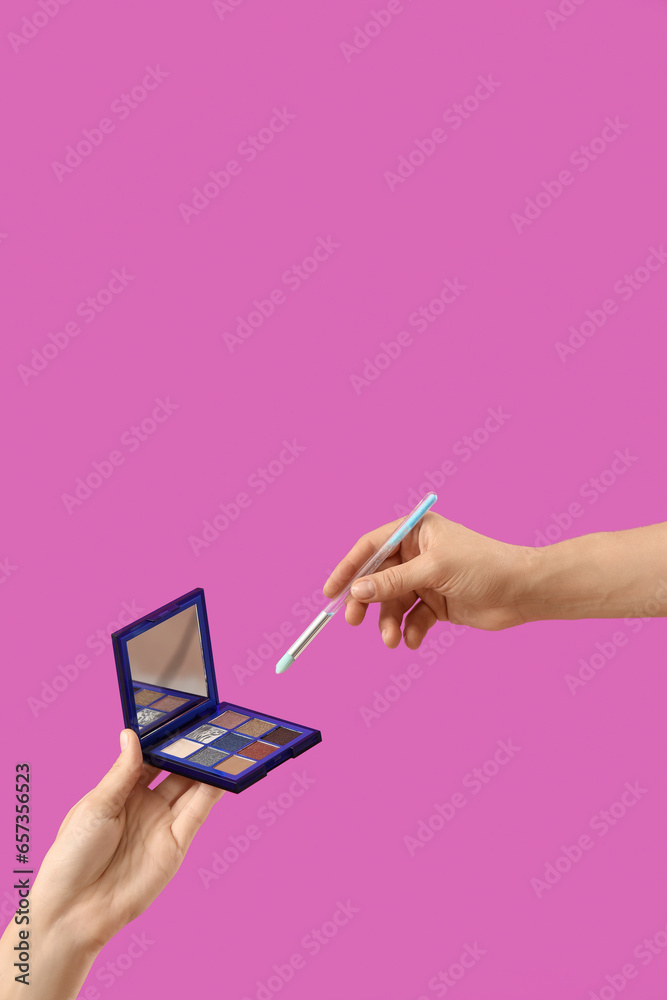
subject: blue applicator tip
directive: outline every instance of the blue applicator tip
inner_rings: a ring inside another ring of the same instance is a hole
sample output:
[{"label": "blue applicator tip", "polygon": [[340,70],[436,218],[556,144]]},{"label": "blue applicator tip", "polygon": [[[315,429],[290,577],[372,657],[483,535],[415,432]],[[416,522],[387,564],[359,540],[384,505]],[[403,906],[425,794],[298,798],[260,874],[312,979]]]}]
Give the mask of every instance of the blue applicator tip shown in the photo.
[{"label": "blue applicator tip", "polygon": [[294,658],[288,653],[280,659],[276,666],[276,673],[278,674],[282,673],[288,669],[294,662]]}]

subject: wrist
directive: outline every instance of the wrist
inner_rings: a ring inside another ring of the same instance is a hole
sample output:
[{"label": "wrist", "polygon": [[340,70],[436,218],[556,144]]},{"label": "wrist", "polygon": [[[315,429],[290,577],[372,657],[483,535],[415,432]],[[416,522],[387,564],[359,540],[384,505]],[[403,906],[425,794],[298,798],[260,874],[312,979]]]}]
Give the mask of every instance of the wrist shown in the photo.
[{"label": "wrist", "polygon": [[30,924],[17,925],[13,918],[0,939],[0,980],[3,984],[0,1000],[10,1000],[25,996],[24,986],[29,983],[31,1000],[74,1000],[78,993],[99,951],[99,947],[88,939],[66,914],[46,917],[40,910],[39,901],[31,896]]},{"label": "wrist", "polygon": [[523,561],[524,567],[522,589],[519,604],[525,621],[623,617],[627,613],[627,602],[622,588],[618,584],[610,554],[610,533],[598,533],[568,540],[543,547],[525,548]]}]

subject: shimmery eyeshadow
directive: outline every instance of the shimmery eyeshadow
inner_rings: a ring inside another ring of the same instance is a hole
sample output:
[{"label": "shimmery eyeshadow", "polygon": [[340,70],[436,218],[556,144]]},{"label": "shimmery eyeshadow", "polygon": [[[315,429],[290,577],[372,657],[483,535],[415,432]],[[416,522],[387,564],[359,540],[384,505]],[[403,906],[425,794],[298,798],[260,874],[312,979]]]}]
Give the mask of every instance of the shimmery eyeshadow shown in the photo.
[{"label": "shimmery eyeshadow", "polygon": [[167,755],[181,758],[185,758],[196,750],[202,750],[200,745],[188,739],[181,738],[159,752]]},{"label": "shimmery eyeshadow", "polygon": [[213,723],[227,729],[232,729],[241,723],[246,721],[249,717],[233,711],[229,710],[223,713],[218,717],[210,721]]},{"label": "shimmery eyeshadow", "polygon": [[205,747],[191,757],[188,758],[188,763],[192,762],[207,766],[212,766],[216,764],[226,756],[224,753],[210,748],[211,747]]},{"label": "shimmery eyeshadow", "polygon": [[143,727],[148,725],[164,715],[164,712],[155,711],[152,709],[141,709],[137,714],[137,720],[139,725]]},{"label": "shimmery eyeshadow", "polygon": [[236,729],[236,732],[253,737],[263,736],[266,732],[274,727],[274,723],[268,722],[255,718]]},{"label": "shimmery eyeshadow", "polygon": [[149,689],[139,689],[134,692],[135,704],[143,706],[148,705],[155,701],[161,697],[160,693],[148,690]]},{"label": "shimmery eyeshadow", "polygon": [[214,726],[207,725],[203,725],[187,734],[188,738],[196,740],[201,743],[208,744],[217,738],[223,735],[224,730]]},{"label": "shimmery eyeshadow", "polygon": [[264,742],[259,741],[251,743],[251,744],[238,752],[254,760],[260,760],[266,757],[270,754],[276,751],[276,747]]},{"label": "shimmery eyeshadow", "polygon": [[166,696],[156,703],[154,707],[165,712],[170,712],[183,705],[189,700],[185,698],[180,698],[173,696]]},{"label": "shimmery eyeshadow", "polygon": [[247,746],[252,741],[242,736],[239,736],[234,733],[225,733],[211,745],[217,749],[224,750],[231,753],[238,751]]},{"label": "shimmery eyeshadow", "polygon": [[244,760],[237,756],[231,756],[222,762],[216,765],[216,769],[234,775],[242,772],[250,767],[254,766],[254,762],[250,760]]},{"label": "shimmery eyeshadow", "polygon": [[279,727],[266,736],[266,740],[279,746],[283,746],[290,742],[302,734],[300,732],[294,731],[285,727]]}]

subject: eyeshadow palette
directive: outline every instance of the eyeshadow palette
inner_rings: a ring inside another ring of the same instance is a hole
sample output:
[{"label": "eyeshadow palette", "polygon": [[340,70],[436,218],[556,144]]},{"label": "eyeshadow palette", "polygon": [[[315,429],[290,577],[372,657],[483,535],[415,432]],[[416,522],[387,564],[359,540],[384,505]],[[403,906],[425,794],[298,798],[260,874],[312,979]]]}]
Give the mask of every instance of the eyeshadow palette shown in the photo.
[{"label": "eyeshadow palette", "polygon": [[163,769],[238,792],[264,777],[268,771],[303,752],[322,740],[320,731],[226,702],[219,703],[203,589],[199,588],[124,628],[112,635],[125,724],[138,733],[145,761]]},{"label": "eyeshadow palette", "polygon": [[[222,715],[212,724],[196,727],[155,747],[151,755],[162,764],[164,758],[175,757],[206,772],[220,772],[224,775],[239,775],[246,772],[249,778],[253,769],[261,763],[272,766],[291,756],[289,745],[303,738],[306,731],[302,729],[286,729],[279,721],[231,706],[224,714],[226,724],[235,728],[225,730],[217,727]],[[254,740],[249,733],[263,736],[260,740]]]}]

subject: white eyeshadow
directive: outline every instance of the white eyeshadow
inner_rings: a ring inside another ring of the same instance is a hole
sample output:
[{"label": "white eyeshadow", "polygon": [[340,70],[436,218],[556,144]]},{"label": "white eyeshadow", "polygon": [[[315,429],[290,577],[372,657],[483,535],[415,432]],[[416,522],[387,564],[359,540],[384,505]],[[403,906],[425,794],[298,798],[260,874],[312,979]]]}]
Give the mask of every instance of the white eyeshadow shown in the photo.
[{"label": "white eyeshadow", "polygon": [[165,713],[151,709],[144,708],[137,712],[137,720],[139,725],[143,727],[148,725],[155,721],[165,714]]},{"label": "white eyeshadow", "polygon": [[209,725],[203,725],[187,734],[188,738],[196,740],[200,743],[207,744],[221,736],[225,733],[224,729]]},{"label": "white eyeshadow", "polygon": [[202,748],[199,744],[188,739],[182,738],[160,751],[161,753],[181,758],[184,758],[195,751]]}]

